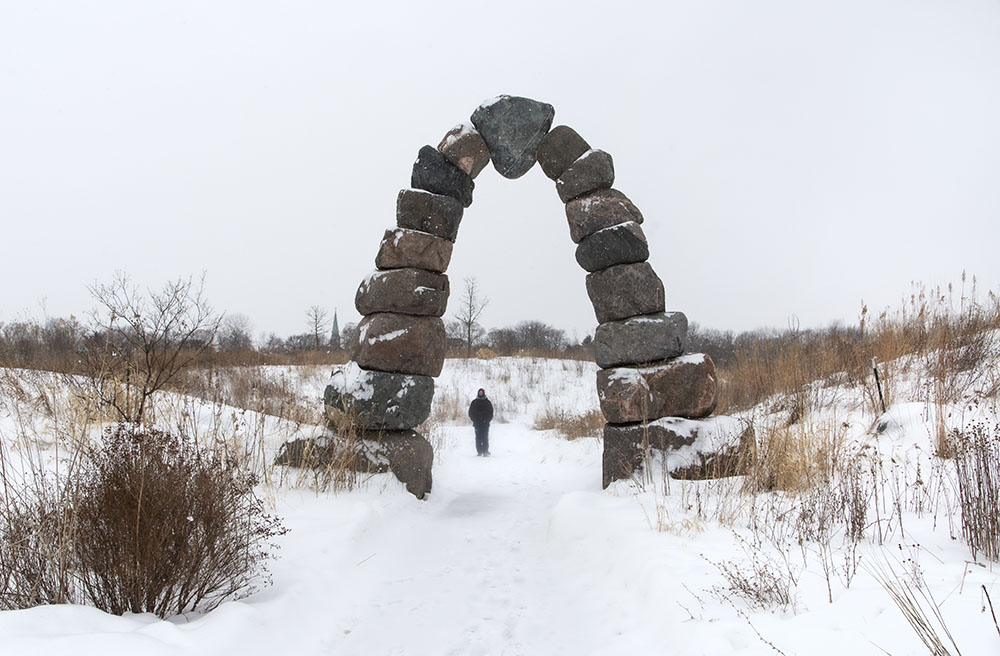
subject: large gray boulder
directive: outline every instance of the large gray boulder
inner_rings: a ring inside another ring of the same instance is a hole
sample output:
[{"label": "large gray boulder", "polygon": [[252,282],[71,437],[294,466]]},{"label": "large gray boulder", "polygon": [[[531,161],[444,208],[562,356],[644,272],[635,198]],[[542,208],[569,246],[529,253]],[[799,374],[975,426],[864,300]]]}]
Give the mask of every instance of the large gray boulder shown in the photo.
[{"label": "large gray boulder", "polygon": [[567,126],[557,126],[546,135],[539,146],[537,158],[538,162],[546,176],[553,180],[557,180],[569,166],[585,153],[591,149],[590,145],[574,130]]},{"label": "large gray boulder", "polygon": [[378,269],[417,268],[439,273],[446,271],[451,259],[454,243],[446,239],[428,233],[402,228],[386,230],[374,263]]},{"label": "large gray boulder", "polygon": [[411,186],[417,189],[421,189],[437,194],[448,196],[459,200],[465,208],[472,204],[473,197],[474,181],[470,176],[450,162],[441,152],[428,145],[421,148],[416,161],[413,166],[411,178]]},{"label": "large gray boulder", "polygon": [[423,190],[402,189],[397,197],[396,220],[399,227],[425,232],[455,242],[464,210],[461,202],[449,196],[431,193]]},{"label": "large gray boulder", "polygon": [[668,312],[632,317],[624,320],[602,323],[597,327],[593,343],[595,358],[599,367],[603,368],[657,362],[681,355],[684,351],[688,328],[687,316],[680,312]]},{"label": "large gray boulder", "polygon": [[647,262],[617,265],[587,275],[586,280],[587,291],[595,311],[596,318],[599,323],[624,319],[629,317],[663,312],[665,308],[665,294],[662,282]]},{"label": "large gray boulder", "polygon": [[590,272],[596,271],[620,264],[643,262],[649,258],[649,248],[642,229],[637,223],[629,222],[600,230],[582,240],[576,250],[575,257],[580,266]]},{"label": "large gray boulder", "polygon": [[556,181],[556,189],[561,200],[566,203],[578,197],[599,189],[610,188],[614,181],[614,169],[611,155],[601,150],[589,150],[581,156],[563,172]]},{"label": "large gray boulder", "polygon": [[551,105],[523,97],[503,95],[482,104],[472,114],[471,121],[488,146],[494,166],[498,172],[506,178],[513,179],[520,177],[534,165],[540,143],[551,127],[555,111]]},{"label": "large gray boulder", "polygon": [[448,276],[416,268],[404,268],[384,271],[377,271],[368,276],[360,285],[355,298],[355,307],[362,316],[383,312],[392,312],[413,315],[441,317],[445,313],[450,290]]},{"label": "large gray boulder", "polygon": [[714,364],[706,354],[689,354],[646,367],[627,367],[600,369],[597,375],[598,394],[602,412],[610,423],[618,424],[647,421],[669,416],[695,419],[710,415],[716,407],[718,386]]},{"label": "large gray boulder", "polygon": [[403,374],[413,374],[436,377],[440,374],[445,356],[446,338],[444,324],[441,318],[388,313],[381,313],[366,316],[358,325],[358,344],[351,357],[362,369]]},{"label": "large gray boulder", "polygon": [[644,219],[637,207],[620,191],[613,189],[600,189],[570,201],[564,205],[572,239],[576,243],[580,243],[583,239],[599,230],[627,222],[642,223]]},{"label": "large gray boulder", "polygon": [[482,136],[470,124],[462,124],[449,131],[438,145],[438,149],[447,159],[473,179],[489,164],[491,157],[490,152]]},{"label": "large gray boulder", "polygon": [[351,362],[334,369],[324,393],[324,403],[327,416],[332,425],[344,425],[345,421],[373,430],[409,430],[419,425],[429,417],[435,381],[431,376],[399,374],[364,370],[355,363]]}]

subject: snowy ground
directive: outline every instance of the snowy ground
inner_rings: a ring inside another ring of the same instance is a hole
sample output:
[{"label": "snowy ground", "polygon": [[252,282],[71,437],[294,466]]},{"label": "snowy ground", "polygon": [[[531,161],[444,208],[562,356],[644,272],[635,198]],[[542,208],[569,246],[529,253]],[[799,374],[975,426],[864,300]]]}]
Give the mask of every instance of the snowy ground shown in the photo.
[{"label": "snowy ground", "polygon": [[[701,483],[623,482],[602,491],[600,439],[568,440],[532,429],[535,414],[553,405],[584,410],[594,406],[592,365],[546,361],[449,361],[439,384],[442,399],[486,385],[506,419],[491,430],[491,459],[476,458],[471,428],[458,424],[438,426],[431,437],[436,449],[433,491],[425,501],[415,500],[389,475],[379,475],[354,492],[331,495],[282,487],[268,492],[290,532],[281,539],[280,559],[272,563],[273,585],[242,601],[225,603],[211,613],[162,621],[150,615],[115,617],[86,607],[56,606],[0,613],[0,654],[257,654],[462,655],[573,654],[918,654],[927,652],[866,566],[885,562],[901,575],[925,578],[964,656],[1000,653],[1000,637],[993,624],[983,590],[1000,606],[1000,571],[976,564],[955,530],[954,510],[901,511],[899,525],[887,524],[882,546],[867,538],[856,548],[861,564],[851,578],[839,535],[827,550],[810,544],[782,549],[773,542],[755,543],[755,534],[740,524],[706,520],[711,494],[721,494],[719,484]],[[905,459],[914,449],[927,451],[929,428],[921,404],[900,404],[890,410],[890,424],[877,439],[868,432],[872,419],[847,406],[837,418],[857,441],[877,440],[876,451]],[[784,609],[754,609],[738,596],[712,591],[727,588],[719,563],[751,567],[756,563],[795,573],[794,602]],[[268,450],[281,433],[268,428]],[[820,563],[836,563],[829,578]],[[532,388],[530,380],[544,381],[544,388]],[[924,480],[936,480],[932,471],[924,470]],[[302,388],[321,387],[319,378]]]}]

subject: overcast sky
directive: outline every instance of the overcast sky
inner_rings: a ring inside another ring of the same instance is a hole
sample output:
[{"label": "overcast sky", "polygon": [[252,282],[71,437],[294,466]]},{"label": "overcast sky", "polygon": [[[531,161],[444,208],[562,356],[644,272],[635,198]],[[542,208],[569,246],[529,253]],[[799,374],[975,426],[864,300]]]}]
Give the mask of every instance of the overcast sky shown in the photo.
[{"label": "overcast sky", "polygon": [[[249,316],[257,332],[305,332],[305,309],[314,303],[339,313],[341,324],[358,318],[352,302],[358,284],[370,271],[384,229],[393,226],[396,192],[408,184],[415,153],[467,118],[482,100],[506,92],[554,104],[557,119],[614,156],[618,187],[643,210],[653,266],[665,282],[668,307],[707,327],[740,330],[762,326],[785,327],[793,316],[805,327],[856,321],[863,298],[873,309],[896,304],[914,281],[941,285],[975,273],[981,288],[1000,290],[1000,2],[955,0],[559,2],[115,2],[0,0],[0,320],[85,313],[92,305],[86,285],[109,280],[120,269],[144,286],[206,271],[208,294],[217,308]],[[466,212],[450,268],[454,298],[472,274],[491,301],[482,322],[491,327],[537,318],[581,337],[597,326],[554,185],[537,167],[517,181],[505,180],[490,167],[476,181],[475,203]]]}]

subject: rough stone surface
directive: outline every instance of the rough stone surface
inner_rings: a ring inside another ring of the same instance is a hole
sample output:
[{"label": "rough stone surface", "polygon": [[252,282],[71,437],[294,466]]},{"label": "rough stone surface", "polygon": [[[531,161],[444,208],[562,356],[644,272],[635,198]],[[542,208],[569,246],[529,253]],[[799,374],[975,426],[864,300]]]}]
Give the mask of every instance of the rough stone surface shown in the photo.
[{"label": "rough stone surface", "polygon": [[585,237],[603,229],[626,222],[642,223],[644,219],[637,207],[620,191],[613,189],[601,189],[575,199],[566,204],[565,208],[572,239],[575,243],[580,243]]},{"label": "rough stone surface", "polygon": [[640,263],[617,265],[586,275],[586,287],[599,323],[624,319],[635,316],[663,312],[665,308],[665,296],[662,282],[647,262]]},{"label": "rough stone surface", "polygon": [[602,323],[597,327],[593,343],[596,362],[600,368],[604,368],[661,361],[681,355],[685,348],[688,326],[687,317],[679,311],[634,317],[627,319]]},{"label": "rough stone surface", "polygon": [[640,372],[631,368],[599,369],[597,376],[598,396],[601,410],[608,422],[615,423],[628,423],[647,420],[654,417],[654,401],[647,382]]},{"label": "rough stone surface", "polygon": [[632,477],[634,473],[641,470],[644,456],[641,446],[641,440],[635,440],[633,433],[617,431],[615,426],[606,423],[604,430],[602,468],[602,479],[603,488],[607,488],[612,482],[619,480],[626,480]]},{"label": "rough stone surface", "polygon": [[375,261],[376,267],[380,269],[417,268],[442,273],[447,270],[452,254],[454,242],[428,233],[402,228],[386,230]]},{"label": "rough stone surface", "polygon": [[411,178],[411,187],[454,198],[460,201],[464,207],[469,207],[473,199],[474,181],[470,176],[450,162],[443,154],[436,149],[428,145],[421,148],[416,161],[413,166]]},{"label": "rough stone surface", "polygon": [[566,203],[573,199],[598,189],[610,188],[614,181],[614,170],[612,156],[604,151],[596,150],[589,150],[579,158],[564,171],[556,181],[557,192],[561,200]]},{"label": "rough stone surface", "polygon": [[352,362],[335,368],[324,393],[324,400],[327,417],[335,425],[347,420],[367,429],[380,430],[406,430],[415,428],[429,417],[434,388],[434,379],[428,376],[399,374],[363,370],[356,363]]},{"label": "rough stone surface", "polygon": [[537,159],[545,175],[553,180],[558,179],[568,167],[592,147],[574,130],[567,126],[556,126],[543,139],[538,149]]},{"label": "rough stone surface", "polygon": [[472,178],[476,178],[481,171],[489,164],[491,158],[489,150],[483,138],[471,125],[463,124],[457,126],[447,133],[438,146],[438,150],[452,163]]},{"label": "rough stone surface", "polygon": [[754,444],[753,428],[719,431],[718,425],[704,421],[669,417],[644,424],[617,425],[608,423],[604,429],[604,451],[603,484],[605,488],[613,481],[627,479],[642,468],[644,460],[644,438],[650,448],[661,450],[670,456],[667,460],[668,471],[673,478],[695,480],[741,475],[745,472],[746,456]]},{"label": "rough stone surface", "polygon": [[357,347],[351,357],[362,369],[403,374],[413,374],[436,377],[440,374],[445,356],[446,337],[443,320],[436,317],[422,317],[390,313],[378,313],[366,317],[359,323]]},{"label": "rough stone surface", "polygon": [[432,468],[434,457],[433,447],[421,434],[412,431],[389,431],[380,433],[377,442],[371,447],[374,457],[380,460],[387,460],[390,471],[405,485],[406,489],[418,499],[422,499],[432,490]]},{"label": "rough stone surface", "polygon": [[620,264],[643,262],[649,258],[649,248],[642,229],[637,223],[629,222],[598,231],[582,240],[576,250],[576,259],[582,268],[590,272],[596,271]]},{"label": "rough stone surface", "polygon": [[460,201],[449,196],[436,194],[421,190],[404,189],[398,194],[396,214],[397,226],[428,233],[455,242],[464,210]]},{"label": "rough stone surface", "polygon": [[717,403],[717,395],[718,387],[715,367],[710,357],[704,354],[690,354],[666,361],[661,365],[642,370],[653,397],[657,417],[671,416],[675,417],[696,418],[706,417],[714,411]]},{"label": "rough stone surface", "polygon": [[549,131],[556,111],[551,105],[523,97],[503,95],[479,106],[471,116],[471,121],[486,142],[495,168],[504,178],[515,179],[520,177],[534,165],[540,143]]},{"label": "rough stone surface", "polygon": [[441,317],[445,313],[450,290],[448,276],[414,268],[404,268],[385,271],[376,271],[365,279],[360,285],[355,298],[355,307],[362,316],[383,312],[393,312],[412,315]]},{"label": "rough stone surface", "polygon": [[433,446],[416,431],[360,431],[352,440],[338,435],[330,428],[326,434],[319,438],[307,438],[290,441],[283,444],[273,464],[278,465],[321,470],[334,466],[366,474],[392,472],[404,484],[409,492],[421,500],[432,488]]},{"label": "rough stone surface", "polygon": [[703,354],[689,354],[648,367],[636,368],[629,367],[601,369],[597,375],[597,384],[601,410],[609,422],[619,424],[648,421],[666,417],[701,418],[709,415],[715,409],[717,398],[717,383],[714,365],[709,357]]}]

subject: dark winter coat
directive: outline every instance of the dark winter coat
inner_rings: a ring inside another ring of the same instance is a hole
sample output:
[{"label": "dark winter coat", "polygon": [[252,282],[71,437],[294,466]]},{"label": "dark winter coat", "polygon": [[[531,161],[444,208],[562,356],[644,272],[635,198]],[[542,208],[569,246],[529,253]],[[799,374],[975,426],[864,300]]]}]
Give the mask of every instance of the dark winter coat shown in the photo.
[{"label": "dark winter coat", "polygon": [[489,424],[493,417],[493,408],[492,404],[488,398],[484,396],[475,398],[471,403],[469,409],[468,414],[474,426],[484,426]]}]

